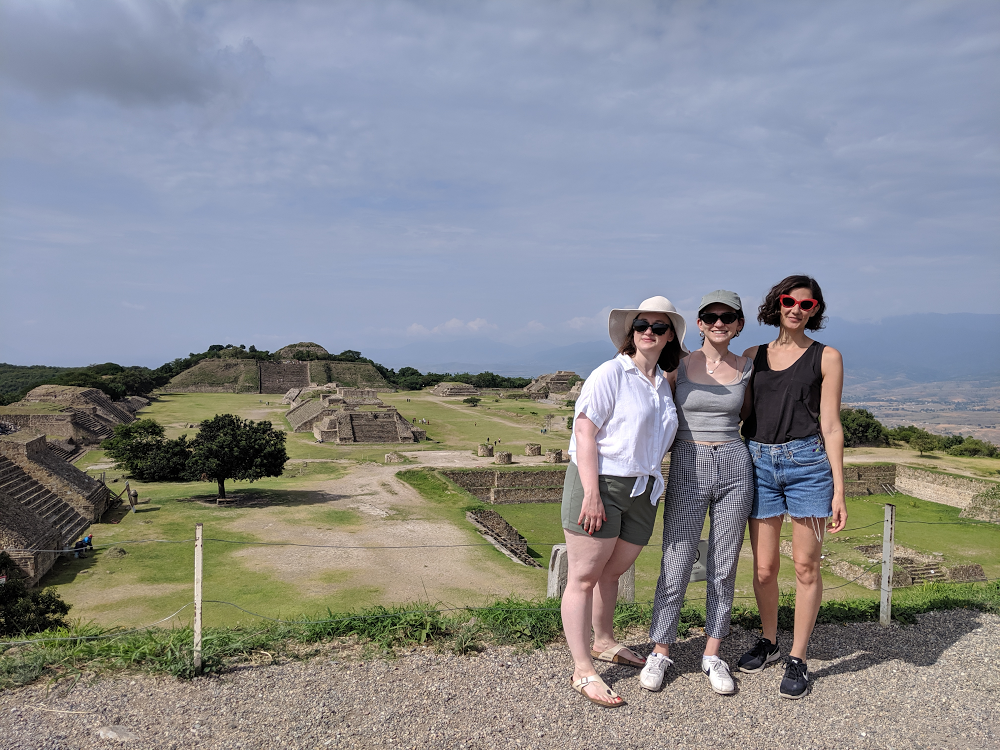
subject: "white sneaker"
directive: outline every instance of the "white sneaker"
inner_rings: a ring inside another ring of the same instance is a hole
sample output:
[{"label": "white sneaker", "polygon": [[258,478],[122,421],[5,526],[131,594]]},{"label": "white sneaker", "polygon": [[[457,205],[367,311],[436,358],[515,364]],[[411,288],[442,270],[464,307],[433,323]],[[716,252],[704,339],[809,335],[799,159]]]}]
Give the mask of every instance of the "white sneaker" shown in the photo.
[{"label": "white sneaker", "polygon": [[717,656],[703,656],[702,663],[702,670],[709,678],[712,688],[716,693],[726,695],[735,693],[736,689],[735,683],[729,669],[728,664]]},{"label": "white sneaker", "polygon": [[659,691],[662,687],[665,671],[669,667],[673,665],[673,661],[665,655],[660,654],[653,652],[646,658],[646,663],[641,672],[639,678],[640,685],[647,690],[654,691]]}]

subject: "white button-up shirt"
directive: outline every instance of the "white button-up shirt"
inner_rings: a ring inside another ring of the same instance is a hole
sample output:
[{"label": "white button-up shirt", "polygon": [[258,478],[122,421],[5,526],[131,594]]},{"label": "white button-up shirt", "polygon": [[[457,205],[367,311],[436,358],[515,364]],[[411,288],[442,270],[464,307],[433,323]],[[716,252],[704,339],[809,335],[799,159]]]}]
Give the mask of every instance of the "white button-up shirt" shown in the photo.
[{"label": "white button-up shirt", "polygon": [[[650,501],[655,507],[664,487],[661,464],[677,433],[678,421],[669,383],[660,369],[656,367],[655,384],[651,383],[628,356],[622,354],[596,368],[586,380],[575,406],[575,419],[584,414],[597,428],[598,474],[622,477],[637,477],[630,496],[635,497],[645,492],[649,476],[656,477]],[[575,432],[568,447],[571,460],[575,461],[576,451]]]}]

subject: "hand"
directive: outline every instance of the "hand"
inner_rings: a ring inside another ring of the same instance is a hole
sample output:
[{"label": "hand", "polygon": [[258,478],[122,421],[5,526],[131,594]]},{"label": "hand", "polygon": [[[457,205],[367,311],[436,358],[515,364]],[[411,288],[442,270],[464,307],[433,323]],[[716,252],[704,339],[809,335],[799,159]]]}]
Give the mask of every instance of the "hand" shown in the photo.
[{"label": "hand", "polygon": [[607,519],[603,503],[599,496],[595,497],[589,496],[585,493],[580,516],[578,522],[583,528],[585,532],[591,535],[600,529]]},{"label": "hand", "polygon": [[835,492],[832,505],[832,515],[827,528],[830,533],[837,533],[845,528],[848,516],[845,499],[842,492]]}]

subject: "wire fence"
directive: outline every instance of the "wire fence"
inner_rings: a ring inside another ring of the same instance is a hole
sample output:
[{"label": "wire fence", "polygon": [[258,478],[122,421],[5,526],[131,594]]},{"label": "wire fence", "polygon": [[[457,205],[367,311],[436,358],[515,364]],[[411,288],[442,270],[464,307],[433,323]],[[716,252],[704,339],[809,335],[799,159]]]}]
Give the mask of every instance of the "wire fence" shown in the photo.
[{"label": "wire fence", "polygon": [[[436,549],[487,547],[494,546],[493,542],[453,544],[387,545],[335,545],[224,539],[207,537],[201,541],[234,545],[276,547],[291,547],[348,550],[373,550]],[[169,615],[149,624],[134,628],[93,635],[43,637],[19,640],[0,640],[0,648],[54,642],[78,642],[119,638],[153,628],[171,620],[197,603],[191,600]],[[201,603],[232,607],[250,616],[263,620],[286,625],[315,625],[349,621],[399,617],[401,612],[359,613],[323,619],[286,620],[255,612],[233,602],[207,599]],[[430,615],[461,611],[485,611],[558,612],[559,607],[486,607],[458,606],[427,609],[406,609],[405,614]],[[126,545],[161,544],[188,544],[196,542],[195,538],[179,539],[145,539],[117,541],[103,545],[93,545],[93,550],[103,550]],[[823,591],[831,591],[855,584],[881,565],[881,561],[871,564],[854,578],[836,586],[825,587]],[[978,522],[913,521],[899,520],[895,523],[930,525],[958,525],[979,526]],[[51,550],[23,549],[7,549],[8,552],[22,552],[31,553],[44,552],[65,553],[75,551],[71,548]],[[882,525],[883,520],[864,525],[842,529],[840,533],[863,530]],[[551,547],[565,542],[542,542],[533,541],[530,546]],[[749,600],[757,597],[741,595],[733,598],[739,600]],[[992,583],[1000,578],[991,578],[979,582]],[[639,603],[651,607],[653,601]],[[956,584],[962,582],[939,582],[949,584]],[[653,543],[646,546],[657,546]]]}]

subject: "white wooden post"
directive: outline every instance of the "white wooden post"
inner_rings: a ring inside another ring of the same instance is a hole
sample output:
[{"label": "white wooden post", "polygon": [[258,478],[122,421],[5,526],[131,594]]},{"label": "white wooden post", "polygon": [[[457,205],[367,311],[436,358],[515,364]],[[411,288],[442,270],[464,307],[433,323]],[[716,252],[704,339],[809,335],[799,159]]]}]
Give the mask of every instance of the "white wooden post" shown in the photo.
[{"label": "white wooden post", "polygon": [[619,583],[617,600],[622,602],[635,603],[635,563],[619,578]]},{"label": "white wooden post", "polygon": [[[547,590],[547,598],[561,598],[565,591],[568,578],[568,560],[565,544],[553,545],[548,571]],[[634,564],[619,578],[618,601],[635,602],[635,566]]]},{"label": "white wooden post", "polygon": [[202,670],[202,590],[203,568],[203,523],[196,523],[194,587],[194,626],[193,643],[194,669],[196,674],[200,674]]},{"label": "white wooden post", "polygon": [[883,535],[882,570],[880,608],[880,622],[883,627],[888,627],[891,621],[892,589],[894,547],[895,505],[886,503],[884,516]]}]

